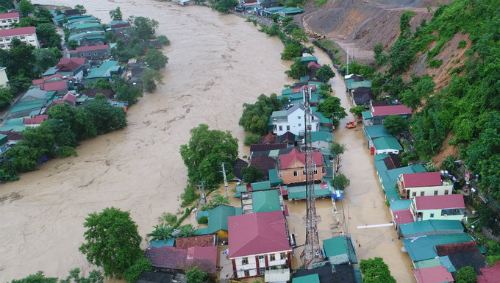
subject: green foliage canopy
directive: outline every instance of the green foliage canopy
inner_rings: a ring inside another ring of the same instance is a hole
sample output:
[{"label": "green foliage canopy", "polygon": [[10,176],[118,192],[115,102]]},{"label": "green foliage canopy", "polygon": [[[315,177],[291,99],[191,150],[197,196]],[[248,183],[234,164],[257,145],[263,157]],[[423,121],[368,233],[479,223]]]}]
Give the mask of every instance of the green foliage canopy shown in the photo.
[{"label": "green foliage canopy", "polygon": [[331,78],[335,77],[335,74],[332,69],[329,65],[324,64],[317,70],[316,75],[315,77],[320,80],[324,82],[326,82],[330,80]]},{"label": "green foliage canopy", "polygon": [[164,76],[161,72],[151,69],[145,69],[143,72],[141,79],[142,81],[144,90],[151,93],[152,92],[157,88],[157,84],[161,84],[160,85],[164,84],[163,81]]},{"label": "green foliage canopy", "polygon": [[360,268],[363,275],[363,283],[396,283],[396,281],[390,273],[388,265],[384,263],[382,258],[376,257],[374,259],[360,260]]},{"label": "green foliage canopy", "polygon": [[474,268],[470,266],[466,266],[459,269],[456,276],[456,282],[459,283],[476,283],[477,281],[477,275],[474,270]]},{"label": "green foliage canopy", "polygon": [[280,102],[277,98],[277,95],[273,93],[269,97],[263,94],[260,95],[257,100],[254,104],[243,104],[243,112],[238,124],[243,127],[245,131],[260,135],[264,135],[268,133],[268,127],[267,125],[272,112],[280,109]]},{"label": "green foliage canopy", "polygon": [[165,68],[165,67],[168,62],[168,57],[164,55],[161,51],[154,49],[148,49],[145,56],[145,60],[150,67],[156,70],[158,70],[161,68]]},{"label": "green foliage canopy", "polygon": [[392,134],[394,135],[399,134],[406,130],[408,128],[408,124],[406,119],[399,115],[391,115],[384,119],[383,126]]}]

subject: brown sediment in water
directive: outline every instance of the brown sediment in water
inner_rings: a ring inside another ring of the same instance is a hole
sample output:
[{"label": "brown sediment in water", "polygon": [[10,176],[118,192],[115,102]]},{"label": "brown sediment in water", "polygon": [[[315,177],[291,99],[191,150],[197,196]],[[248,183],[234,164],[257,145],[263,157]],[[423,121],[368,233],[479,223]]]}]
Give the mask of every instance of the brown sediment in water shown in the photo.
[{"label": "brown sediment in water", "polygon": [[[78,250],[83,241],[85,217],[89,214],[113,206],[130,212],[143,238],[158,224],[157,218],[164,212],[175,213],[179,207],[178,197],[186,185],[187,173],[179,153],[179,146],[188,142],[190,129],[201,123],[207,123],[211,129],[228,130],[240,140],[240,155],[244,155],[243,143],[244,133],[238,123],[243,103],[253,103],[259,95],[280,91],[284,84],[290,84],[284,73],[291,63],[279,60],[283,47],[280,41],[259,32],[253,24],[233,15],[220,15],[207,8],[198,6],[182,7],[170,2],[142,1],[107,2],[90,0],[82,4],[91,14],[109,23],[108,11],[119,6],[125,18],[131,15],[153,18],[159,22],[158,35],[166,35],[173,43],[163,50],[170,60],[164,72],[165,84],[152,94],[146,94],[128,113],[128,126],[124,129],[84,142],[76,149],[79,156],[51,161],[41,166],[40,170],[22,175],[20,181],[0,186],[0,197],[17,192],[23,197],[0,202],[0,237],[3,243],[0,248],[0,281],[4,282],[25,277],[42,269],[47,276],[65,278],[69,270],[78,267],[87,273],[94,268]],[[68,1],[54,0],[52,4],[65,5]],[[185,222],[196,224],[193,215]],[[147,247],[144,239],[142,247]]]}]

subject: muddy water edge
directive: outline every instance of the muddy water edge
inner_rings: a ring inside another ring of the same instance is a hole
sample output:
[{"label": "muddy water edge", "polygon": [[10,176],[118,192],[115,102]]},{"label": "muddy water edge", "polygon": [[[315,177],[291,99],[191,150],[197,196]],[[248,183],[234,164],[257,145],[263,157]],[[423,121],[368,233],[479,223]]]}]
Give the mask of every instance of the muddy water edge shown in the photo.
[{"label": "muddy water edge", "polygon": [[[15,198],[9,198],[0,204],[0,237],[3,243],[0,247],[0,281],[4,282],[24,277],[41,270],[48,276],[66,278],[70,269],[78,267],[87,273],[93,268],[78,250],[83,240],[85,217],[89,214],[113,206],[130,212],[133,220],[138,224],[140,234],[144,239],[157,223],[157,217],[164,212],[175,213],[179,206],[178,198],[186,184],[186,170],[179,153],[179,146],[188,142],[190,129],[204,122],[213,129],[228,130],[240,140],[240,154],[244,154],[243,144],[244,132],[238,125],[243,103],[253,103],[260,94],[280,91],[284,84],[290,84],[284,73],[291,63],[279,60],[283,47],[277,38],[269,38],[250,23],[234,15],[220,15],[207,8],[198,6],[180,7],[170,2],[142,1],[107,1],[89,0],[84,2],[55,0],[49,4],[73,6],[82,3],[89,13],[106,22],[110,21],[108,11],[119,6],[126,19],[130,15],[152,18],[159,22],[158,35],[166,35],[173,44],[163,50],[170,60],[164,72],[165,84],[152,94],[146,94],[128,113],[128,126],[124,129],[82,143],[77,149],[78,157],[50,161],[35,172],[23,174],[20,181],[0,186],[0,196],[12,196],[12,192],[20,194]],[[34,3],[45,4],[45,0],[38,0]],[[141,247],[146,248],[146,240]]]}]

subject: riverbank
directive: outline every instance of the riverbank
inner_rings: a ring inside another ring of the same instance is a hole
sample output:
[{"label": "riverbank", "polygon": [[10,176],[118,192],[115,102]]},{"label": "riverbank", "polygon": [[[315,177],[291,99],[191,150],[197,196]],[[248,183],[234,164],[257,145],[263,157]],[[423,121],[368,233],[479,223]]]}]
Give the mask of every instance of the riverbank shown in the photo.
[{"label": "riverbank", "polygon": [[[242,143],[244,136],[243,129],[237,125],[244,103],[253,103],[260,94],[276,92],[290,82],[284,73],[289,67],[290,62],[280,61],[279,54],[284,49],[280,41],[257,31],[252,23],[230,15],[220,15],[205,8],[196,6],[181,7],[169,2],[146,1],[139,4],[133,1],[127,1],[104,8],[101,1],[90,0],[85,3],[85,7],[90,13],[104,21],[109,21],[108,10],[116,8],[119,4],[125,18],[130,15],[143,16],[156,19],[159,23],[157,35],[167,35],[172,42],[171,46],[164,48],[170,60],[164,72],[165,84],[152,94],[147,94],[128,112],[128,128],[83,142],[77,149],[78,157],[54,160],[42,165],[39,171],[23,174],[20,181],[2,185],[0,189],[0,195],[5,196],[17,193],[20,197],[9,199],[0,204],[1,237],[7,244],[1,246],[0,281],[4,282],[23,277],[41,270],[48,276],[66,277],[70,268],[79,267],[87,273],[94,268],[77,249],[83,241],[83,221],[88,214],[112,206],[131,212],[132,219],[138,224],[140,235],[144,238],[157,223],[157,217],[164,212],[175,213],[179,205],[178,197],[186,184],[186,170],[178,153],[180,145],[188,142],[190,129],[201,123],[207,123],[211,129],[228,130],[240,140],[240,155],[246,155]],[[54,4],[64,4],[62,0],[56,0]]]}]

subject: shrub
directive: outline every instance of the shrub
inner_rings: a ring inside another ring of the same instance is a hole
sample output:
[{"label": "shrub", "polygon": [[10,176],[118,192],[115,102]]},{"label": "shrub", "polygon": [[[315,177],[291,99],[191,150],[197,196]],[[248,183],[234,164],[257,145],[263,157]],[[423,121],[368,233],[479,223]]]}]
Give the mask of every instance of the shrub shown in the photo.
[{"label": "shrub", "polygon": [[207,216],[204,216],[200,217],[200,219],[198,219],[198,224],[208,224],[208,218]]},{"label": "shrub", "polygon": [[131,283],[135,281],[141,276],[142,272],[147,271],[152,271],[153,269],[151,265],[151,261],[148,259],[144,257],[142,257],[135,261],[135,263],[124,272],[123,275],[125,279],[128,283]]},{"label": "shrub", "polygon": [[467,44],[465,40],[461,40],[458,45],[457,48],[457,49],[461,49],[466,47]]},{"label": "shrub", "polygon": [[252,144],[256,144],[260,140],[261,136],[257,134],[253,133],[249,133],[245,138],[244,143],[245,146],[250,146]]}]

